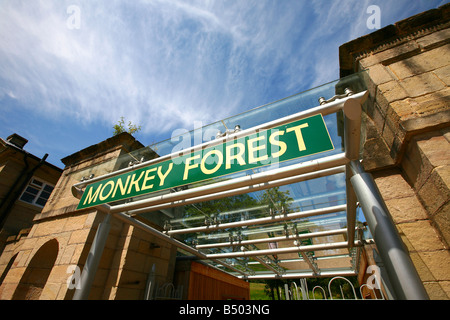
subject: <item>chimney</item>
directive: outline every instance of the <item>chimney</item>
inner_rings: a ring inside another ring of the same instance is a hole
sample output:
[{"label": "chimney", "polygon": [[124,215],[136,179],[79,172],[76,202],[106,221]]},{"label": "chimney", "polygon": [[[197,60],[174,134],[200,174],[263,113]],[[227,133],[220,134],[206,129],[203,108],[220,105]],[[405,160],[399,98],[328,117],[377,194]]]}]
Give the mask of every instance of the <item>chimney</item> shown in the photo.
[{"label": "chimney", "polygon": [[28,140],[15,133],[7,137],[7,141],[10,143],[14,144],[16,146],[21,149],[23,149],[23,148],[28,141]]}]

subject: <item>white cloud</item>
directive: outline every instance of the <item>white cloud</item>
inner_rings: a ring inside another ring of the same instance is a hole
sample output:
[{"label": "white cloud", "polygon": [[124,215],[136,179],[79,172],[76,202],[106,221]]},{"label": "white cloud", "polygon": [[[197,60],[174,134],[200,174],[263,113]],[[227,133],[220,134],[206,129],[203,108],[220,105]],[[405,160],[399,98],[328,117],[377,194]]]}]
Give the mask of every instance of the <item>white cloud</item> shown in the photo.
[{"label": "white cloud", "polygon": [[[332,80],[338,77],[338,46],[361,33],[367,1],[357,1],[208,1],[156,0],[96,2],[90,1],[56,1],[3,1],[0,12],[0,96],[16,99],[24,107],[58,119],[70,117],[85,123],[100,123],[106,126],[116,123],[121,116],[142,126],[143,131],[148,134],[169,132],[177,128],[191,128],[195,121],[208,123]],[[71,30],[67,26],[69,4],[80,8],[81,28]]]}]

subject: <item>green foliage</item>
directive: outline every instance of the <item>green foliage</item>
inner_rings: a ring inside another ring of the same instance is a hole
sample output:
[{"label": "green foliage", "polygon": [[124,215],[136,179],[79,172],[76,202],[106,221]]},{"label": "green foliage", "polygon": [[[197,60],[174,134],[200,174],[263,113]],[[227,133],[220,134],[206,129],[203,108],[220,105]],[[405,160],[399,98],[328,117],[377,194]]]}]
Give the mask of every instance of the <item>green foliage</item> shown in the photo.
[{"label": "green foliage", "polygon": [[[216,215],[225,212],[236,210],[242,208],[250,207],[254,206],[258,204],[257,200],[256,200],[247,194],[241,194],[217,200],[203,201],[205,202],[198,203],[185,209],[185,217],[201,216],[203,215],[206,217],[212,218]],[[221,223],[233,222],[236,218],[232,215],[228,216],[221,216]],[[236,219],[240,220],[240,216]]]},{"label": "green foliage", "polygon": [[124,132],[127,132],[132,135],[137,132],[141,130],[141,126],[137,126],[130,121],[128,123],[128,128],[129,129],[125,128],[125,122],[124,117],[121,117],[117,124],[113,126],[114,131],[113,134],[114,136]]},{"label": "green foliage", "polygon": [[289,190],[284,191],[280,191],[279,188],[281,187],[273,187],[275,188],[268,189],[263,193],[261,199],[260,203],[268,205],[270,209],[275,210],[280,210],[283,208],[288,211],[290,211],[288,209],[293,200],[289,195],[290,194]]}]

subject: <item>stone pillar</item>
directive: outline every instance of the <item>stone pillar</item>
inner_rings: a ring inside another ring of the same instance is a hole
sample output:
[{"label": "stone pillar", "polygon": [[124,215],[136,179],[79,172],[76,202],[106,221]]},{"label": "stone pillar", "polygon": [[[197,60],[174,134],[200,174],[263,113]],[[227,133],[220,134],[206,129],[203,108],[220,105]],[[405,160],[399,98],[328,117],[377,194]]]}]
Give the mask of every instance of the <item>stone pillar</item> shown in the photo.
[{"label": "stone pillar", "polygon": [[365,170],[372,173],[399,231],[431,299],[450,299],[450,293],[450,138],[450,47],[450,4],[422,13],[340,46],[340,60],[341,76],[365,70],[363,76],[370,94],[370,100],[365,107],[365,126],[366,132],[363,154],[363,163]]}]

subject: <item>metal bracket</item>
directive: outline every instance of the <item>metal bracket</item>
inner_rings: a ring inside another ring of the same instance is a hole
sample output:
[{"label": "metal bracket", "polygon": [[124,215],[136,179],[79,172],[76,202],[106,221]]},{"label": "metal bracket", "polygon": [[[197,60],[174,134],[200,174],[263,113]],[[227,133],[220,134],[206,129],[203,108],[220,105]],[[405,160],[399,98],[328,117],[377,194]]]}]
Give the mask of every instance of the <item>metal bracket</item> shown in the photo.
[{"label": "metal bracket", "polygon": [[227,136],[234,133],[241,131],[241,129],[240,125],[236,125],[234,129],[234,130],[227,129],[226,131],[222,133],[219,129],[218,133],[216,135],[216,139]]},{"label": "metal bracket", "polygon": [[94,178],[95,175],[93,174],[91,174],[87,177],[83,176],[80,181],[82,182],[85,181],[89,180],[93,178]]},{"label": "metal bracket", "polygon": [[331,98],[327,100],[323,97],[320,97],[318,100],[321,106],[322,105],[323,105],[336,100],[339,99],[347,97],[353,95],[353,91],[349,88],[345,88],[344,93],[345,94],[336,95]]},{"label": "metal bracket", "polygon": [[144,162],[144,157],[140,157],[142,158],[139,160],[138,159],[132,160],[129,162],[128,167],[132,167],[133,166]]}]

